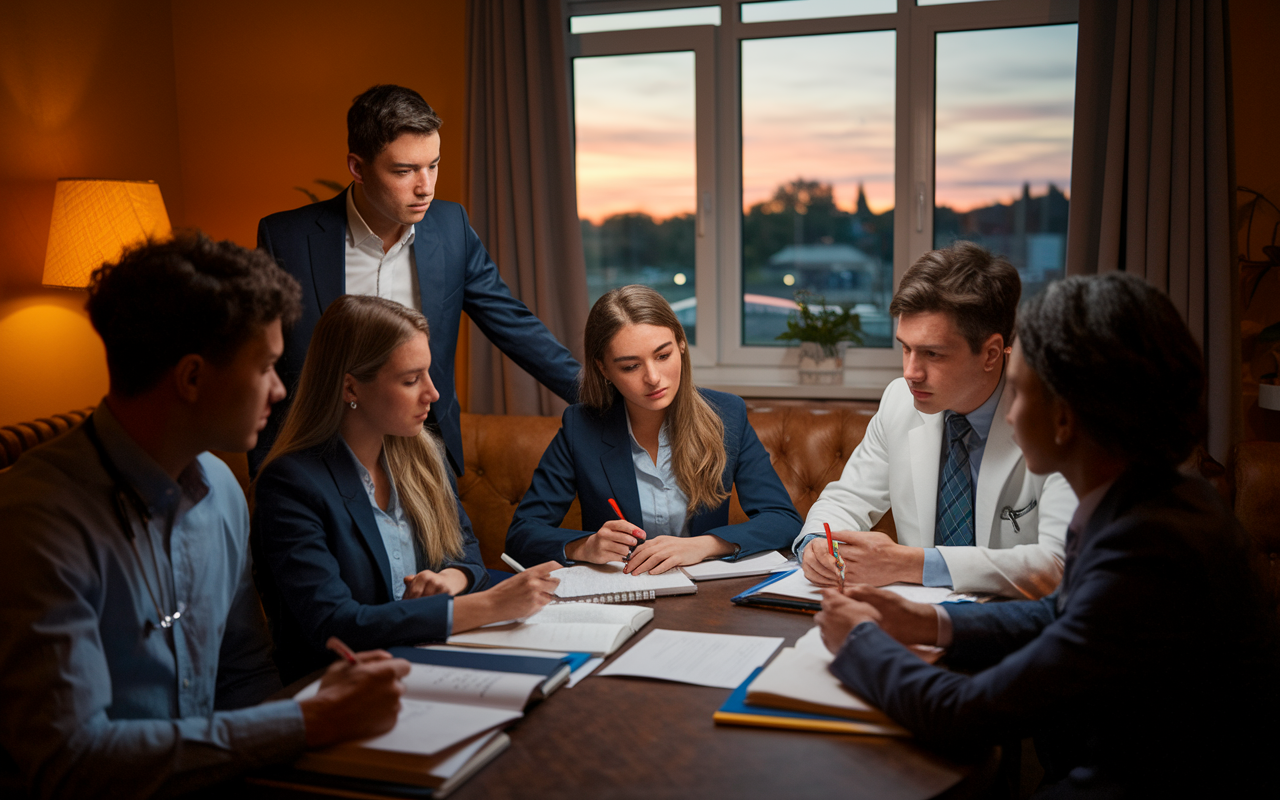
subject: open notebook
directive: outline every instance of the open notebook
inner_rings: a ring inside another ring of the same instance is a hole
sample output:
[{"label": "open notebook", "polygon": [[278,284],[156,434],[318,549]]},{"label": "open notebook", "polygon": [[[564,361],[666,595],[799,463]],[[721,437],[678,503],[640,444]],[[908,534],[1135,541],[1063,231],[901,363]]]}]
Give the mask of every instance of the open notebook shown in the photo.
[{"label": "open notebook", "polygon": [[660,596],[691,594],[697,591],[696,585],[680,569],[673,569],[660,575],[646,573],[639,575],[623,573],[623,562],[611,562],[603,565],[580,564],[555,570],[549,574],[561,581],[555,593],[560,602],[613,603],[624,603],[650,600]]},{"label": "open notebook", "polygon": [[585,652],[600,656],[611,654],[653,618],[653,609],[642,606],[620,605],[598,605],[587,603],[561,603],[547,606],[523,621],[487,626],[450,636],[447,644],[477,647],[520,648],[561,652]]}]

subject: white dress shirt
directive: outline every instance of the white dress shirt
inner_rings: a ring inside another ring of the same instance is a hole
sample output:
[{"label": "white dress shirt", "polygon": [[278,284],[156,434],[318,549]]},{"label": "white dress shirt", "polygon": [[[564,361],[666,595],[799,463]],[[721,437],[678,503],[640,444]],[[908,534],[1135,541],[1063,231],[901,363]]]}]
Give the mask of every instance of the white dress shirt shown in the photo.
[{"label": "white dress shirt", "polygon": [[421,311],[412,244],[415,238],[415,226],[410,225],[403,236],[384,254],[382,239],[370,229],[355,206],[353,198],[354,189],[348,189],[346,197],[347,225],[345,244],[345,267],[346,293],[382,297]]}]

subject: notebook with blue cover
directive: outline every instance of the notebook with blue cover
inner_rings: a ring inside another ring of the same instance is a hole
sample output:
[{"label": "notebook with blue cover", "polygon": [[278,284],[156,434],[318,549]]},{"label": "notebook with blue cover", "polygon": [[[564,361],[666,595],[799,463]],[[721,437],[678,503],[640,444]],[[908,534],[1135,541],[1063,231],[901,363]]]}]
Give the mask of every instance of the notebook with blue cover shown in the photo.
[{"label": "notebook with blue cover", "polygon": [[760,594],[770,585],[791,575],[795,570],[773,574],[764,581],[735,596],[730,600],[735,604],[750,607],[772,608],[809,613],[815,613],[821,609],[820,603],[813,602],[797,599]]},{"label": "notebook with blue cover", "polygon": [[448,667],[474,669],[502,672],[539,675],[547,677],[538,693],[542,697],[546,697],[566,681],[573,670],[585,663],[592,656],[587,653],[569,653],[562,657],[552,656],[547,657],[485,652],[481,650],[445,650],[411,647],[392,647],[387,650],[394,656],[416,663]]},{"label": "notebook with blue cover", "polygon": [[749,687],[765,668],[761,667],[753,671],[750,677],[739,686],[713,715],[716,724],[729,724],[823,732],[882,735],[904,735],[905,731],[897,727],[857,721],[846,718],[771,708],[746,704],[746,698]]}]

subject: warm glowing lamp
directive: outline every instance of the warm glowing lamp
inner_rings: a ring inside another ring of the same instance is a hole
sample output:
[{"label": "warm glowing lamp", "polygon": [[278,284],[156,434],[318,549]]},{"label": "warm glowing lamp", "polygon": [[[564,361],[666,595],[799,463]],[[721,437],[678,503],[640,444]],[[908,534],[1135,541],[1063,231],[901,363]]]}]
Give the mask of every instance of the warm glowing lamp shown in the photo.
[{"label": "warm glowing lamp", "polygon": [[58,179],[43,275],[43,285],[70,288],[87,287],[92,271],[104,263],[117,260],[124,249],[150,238],[161,239],[168,237],[172,230],[158,184],[152,181],[89,179]]}]

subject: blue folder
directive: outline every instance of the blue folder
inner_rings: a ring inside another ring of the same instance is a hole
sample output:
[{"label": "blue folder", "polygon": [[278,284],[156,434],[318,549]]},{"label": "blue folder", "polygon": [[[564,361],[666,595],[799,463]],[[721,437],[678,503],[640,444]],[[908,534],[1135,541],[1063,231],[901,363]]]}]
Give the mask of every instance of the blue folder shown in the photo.
[{"label": "blue folder", "polygon": [[764,581],[748,589],[731,599],[734,604],[751,607],[759,607],[772,608],[810,613],[816,613],[821,607],[819,603],[789,598],[759,596],[759,592],[773,583],[790,575],[796,570],[790,570],[772,575]]}]

